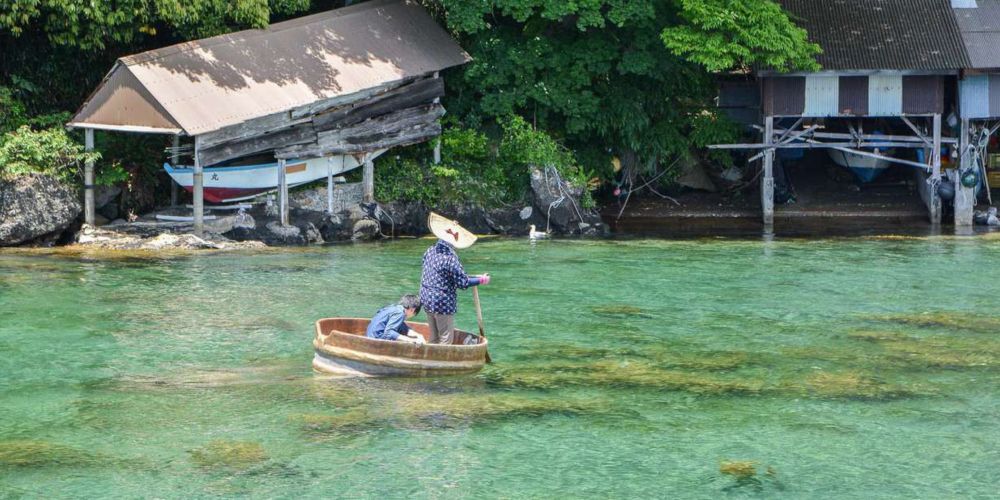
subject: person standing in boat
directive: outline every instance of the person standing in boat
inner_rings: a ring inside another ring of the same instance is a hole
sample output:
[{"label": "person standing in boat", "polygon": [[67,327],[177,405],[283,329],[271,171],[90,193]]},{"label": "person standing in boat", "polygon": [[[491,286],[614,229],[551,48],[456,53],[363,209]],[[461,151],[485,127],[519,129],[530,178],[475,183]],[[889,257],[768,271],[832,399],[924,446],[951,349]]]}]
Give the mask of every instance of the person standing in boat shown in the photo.
[{"label": "person standing in boat", "polygon": [[477,276],[467,276],[455,250],[469,247],[477,240],[476,236],[453,221],[432,212],[428,219],[429,229],[439,240],[424,253],[420,293],[420,299],[426,310],[431,333],[430,343],[445,344],[452,344],[454,340],[454,316],[457,311],[457,288],[465,289],[471,286],[486,285],[491,281],[488,273]]},{"label": "person standing in boat", "polygon": [[397,304],[387,306],[379,310],[371,321],[366,331],[366,337],[376,339],[395,341],[395,340],[420,344],[424,344],[424,338],[419,334],[410,330],[404,321],[413,317],[420,312],[422,306],[421,301],[416,295],[408,294],[403,296]]}]

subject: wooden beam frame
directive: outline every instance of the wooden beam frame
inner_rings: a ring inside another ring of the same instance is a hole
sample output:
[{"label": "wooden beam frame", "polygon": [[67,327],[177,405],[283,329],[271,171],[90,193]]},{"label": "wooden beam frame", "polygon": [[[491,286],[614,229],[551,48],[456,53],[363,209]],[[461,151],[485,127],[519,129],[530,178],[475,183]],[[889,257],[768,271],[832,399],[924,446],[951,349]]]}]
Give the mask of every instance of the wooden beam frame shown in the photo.
[{"label": "wooden beam frame", "polygon": [[771,146],[773,139],[774,131],[773,127],[774,121],[774,117],[769,116],[765,118],[764,143],[765,143],[763,172],[763,176],[761,182],[761,200],[764,229],[767,234],[773,231],[774,211],[774,190],[773,163],[775,151]]},{"label": "wooden beam frame", "polygon": [[[94,183],[95,177],[94,170],[95,166],[93,161],[86,161],[84,168],[84,216],[86,224],[93,226],[96,219]],[[92,152],[94,148],[94,128],[87,128],[85,131],[85,151]]]},{"label": "wooden beam frame", "polygon": [[965,187],[960,180],[964,174],[973,168],[971,164],[974,156],[970,147],[970,119],[962,118],[961,123],[959,157],[960,165],[955,183],[954,214],[954,224],[956,228],[971,227],[973,223],[973,213],[975,205],[975,187]]},{"label": "wooden beam frame", "polygon": [[203,167],[200,156],[201,142],[200,136],[195,136],[194,139],[193,197],[193,211],[194,231],[195,235],[201,237],[204,233],[204,198]]},{"label": "wooden beam frame", "polygon": [[[175,168],[178,166],[180,154],[179,155],[180,143],[180,135],[174,135],[172,139],[171,158],[171,165]],[[177,182],[171,177],[169,181],[171,185],[170,203],[172,207],[177,207],[179,195]]]}]

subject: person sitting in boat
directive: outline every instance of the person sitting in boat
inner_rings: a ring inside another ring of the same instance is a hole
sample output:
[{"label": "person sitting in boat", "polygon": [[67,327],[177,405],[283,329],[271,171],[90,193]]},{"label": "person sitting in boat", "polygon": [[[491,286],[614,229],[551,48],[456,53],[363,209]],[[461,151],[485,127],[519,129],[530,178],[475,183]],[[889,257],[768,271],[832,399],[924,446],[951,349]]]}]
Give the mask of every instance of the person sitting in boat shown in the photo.
[{"label": "person sitting in boat", "polygon": [[454,316],[457,311],[457,288],[465,289],[471,286],[486,285],[491,281],[488,273],[477,276],[470,276],[466,274],[455,250],[469,247],[477,240],[476,236],[455,222],[432,212],[428,220],[429,229],[439,240],[424,253],[423,262],[420,295],[421,302],[426,308],[431,334],[430,343],[452,344],[454,340]]},{"label": "person sitting in boat", "polygon": [[405,322],[419,313],[422,307],[420,298],[412,294],[408,294],[403,296],[397,304],[386,306],[379,310],[371,321],[366,331],[366,337],[375,339],[388,340],[392,341],[396,340],[420,344],[424,343],[424,338],[418,333],[409,329]]}]

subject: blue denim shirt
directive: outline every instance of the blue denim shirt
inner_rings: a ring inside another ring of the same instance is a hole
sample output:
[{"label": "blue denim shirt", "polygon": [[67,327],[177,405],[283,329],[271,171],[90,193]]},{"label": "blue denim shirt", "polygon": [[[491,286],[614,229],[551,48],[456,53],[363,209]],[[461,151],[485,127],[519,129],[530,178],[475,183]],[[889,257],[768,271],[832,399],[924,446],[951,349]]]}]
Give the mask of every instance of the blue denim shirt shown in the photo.
[{"label": "blue denim shirt", "polygon": [[405,308],[401,305],[398,304],[385,307],[379,310],[371,321],[366,331],[366,337],[385,340],[397,340],[400,334],[405,334],[409,331],[409,327],[405,324]]},{"label": "blue denim shirt", "polygon": [[454,315],[457,311],[457,288],[465,289],[479,284],[479,278],[467,276],[456,253],[452,247],[443,241],[439,240],[424,253],[420,293],[420,298],[424,308],[430,313],[446,315]]}]

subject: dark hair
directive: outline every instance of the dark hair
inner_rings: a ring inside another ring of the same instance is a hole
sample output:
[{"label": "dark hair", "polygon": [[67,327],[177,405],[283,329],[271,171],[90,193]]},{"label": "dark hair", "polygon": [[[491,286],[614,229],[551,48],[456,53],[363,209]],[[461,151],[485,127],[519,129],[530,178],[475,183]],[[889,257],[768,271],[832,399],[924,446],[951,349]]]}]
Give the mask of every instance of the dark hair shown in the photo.
[{"label": "dark hair", "polygon": [[414,309],[416,314],[420,313],[422,306],[421,300],[418,296],[411,294],[403,295],[398,303],[406,309]]}]

